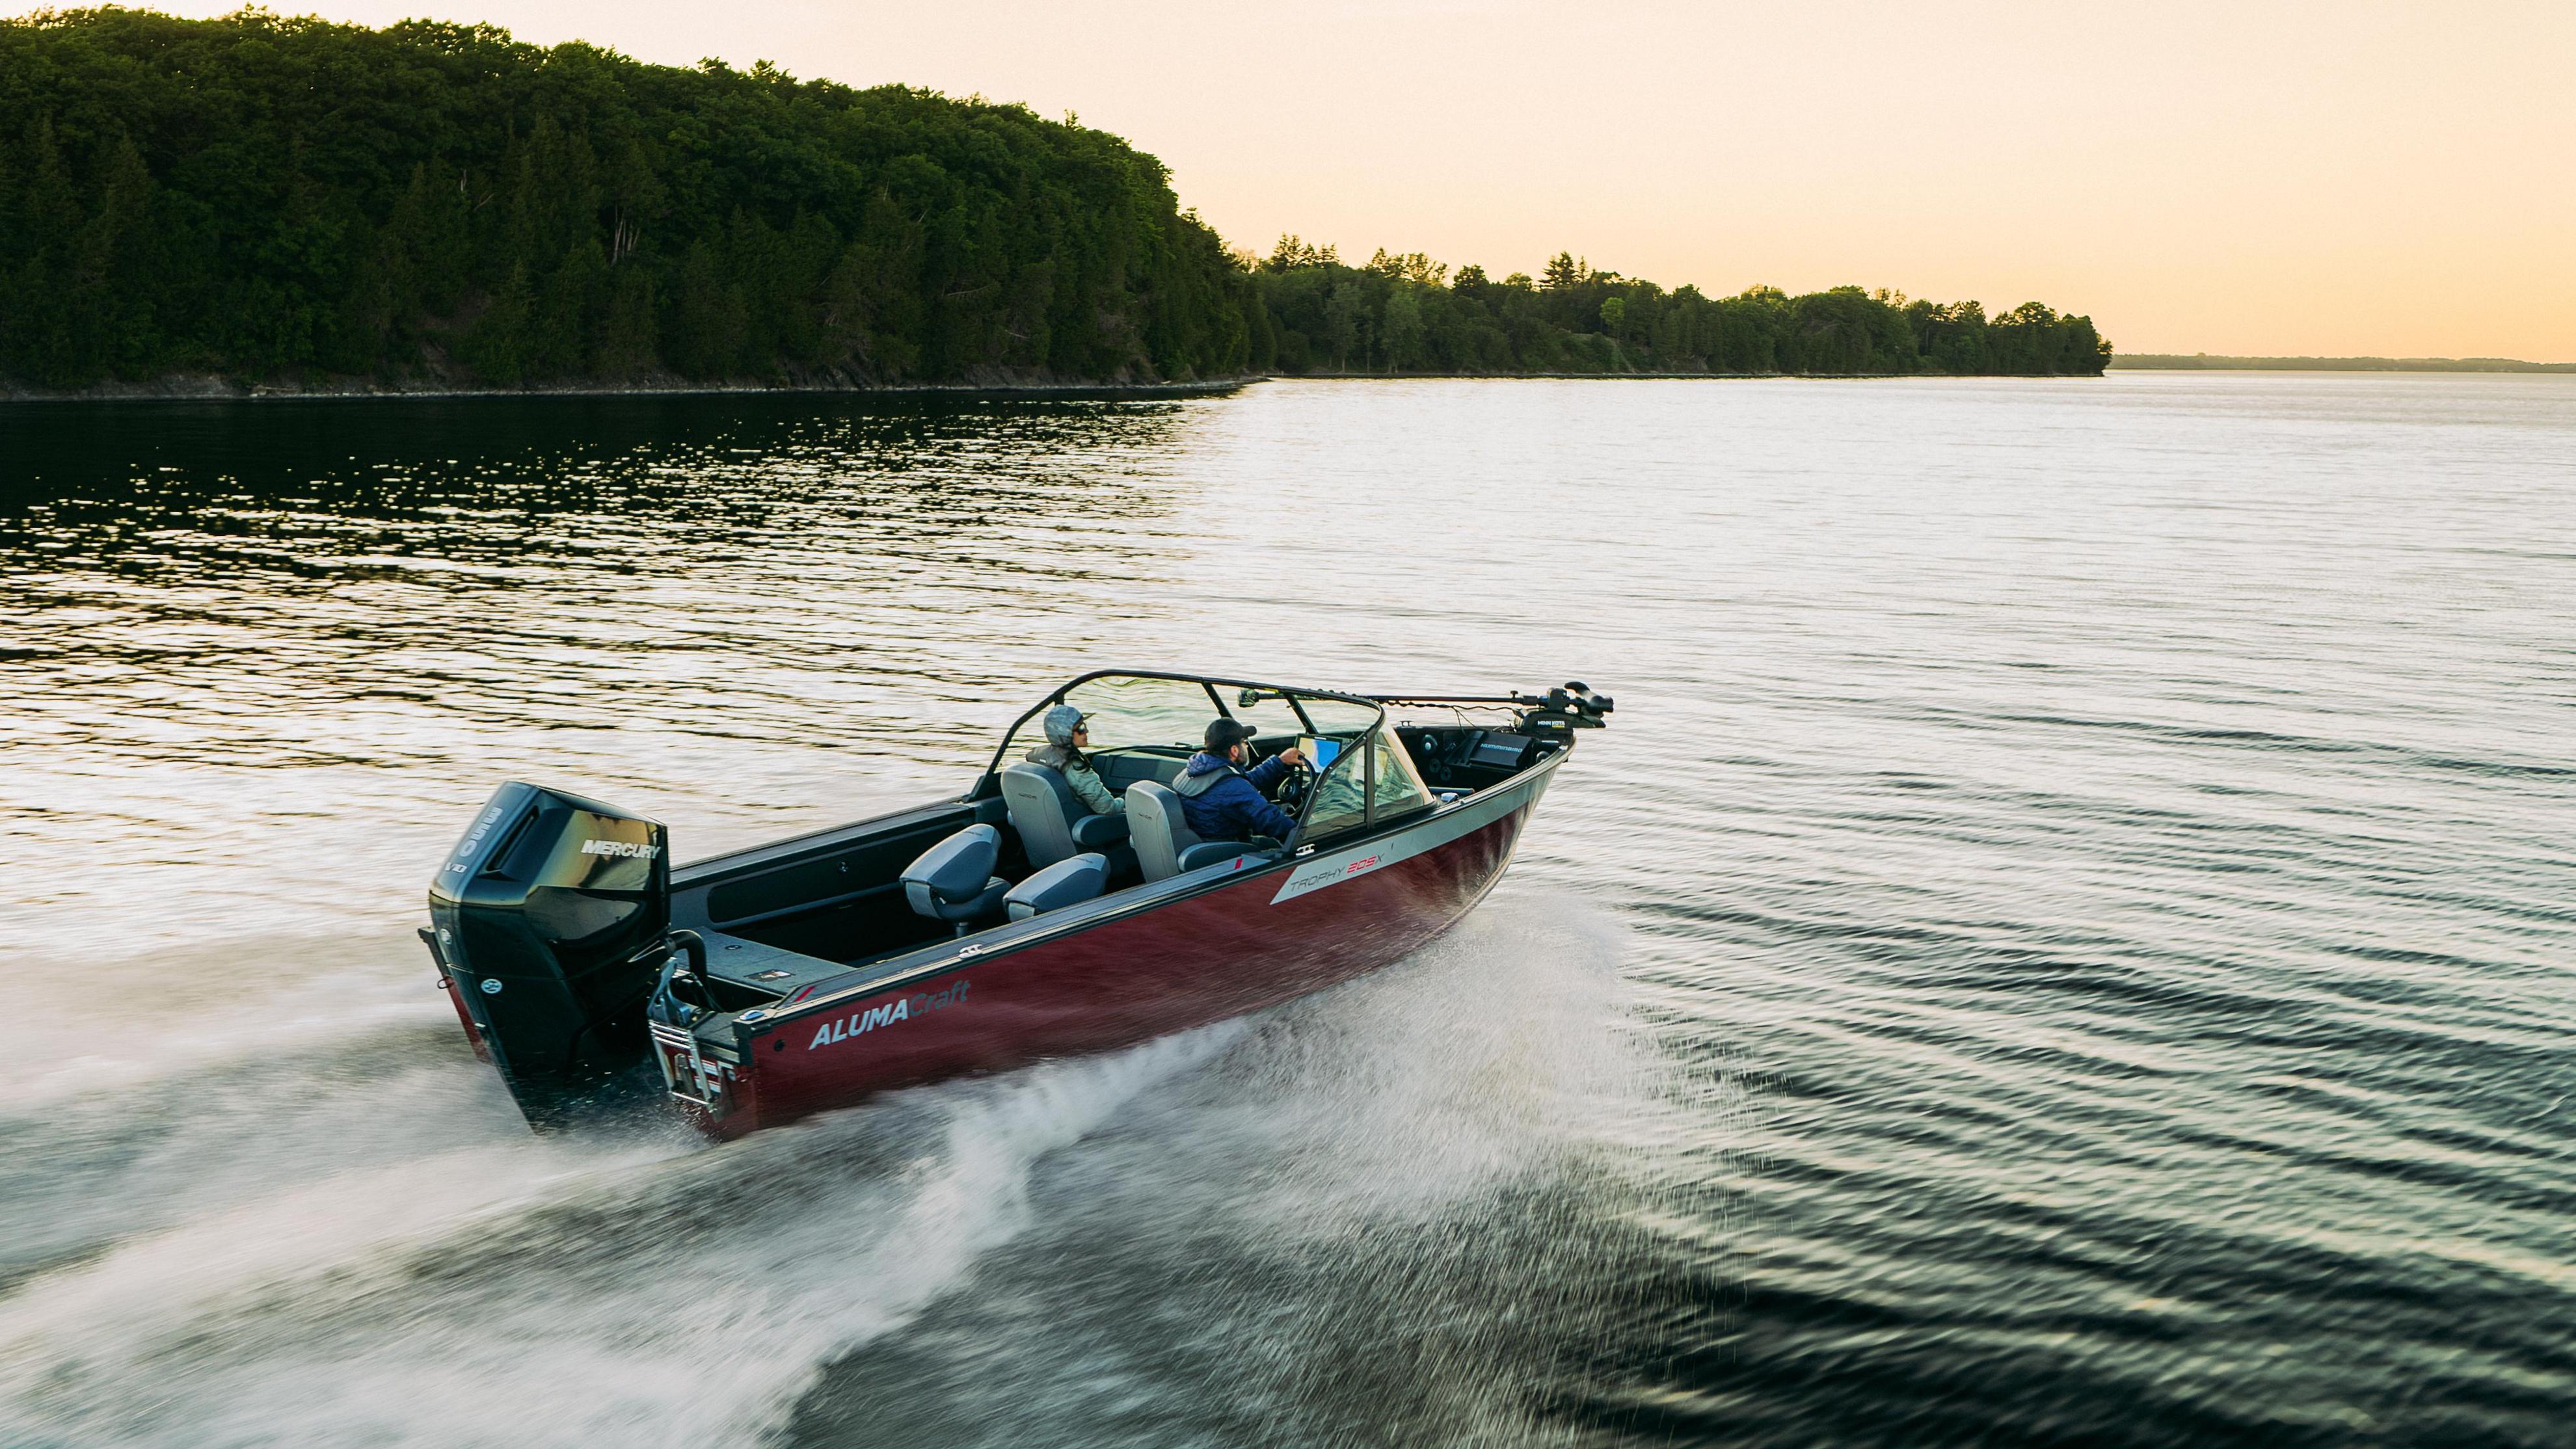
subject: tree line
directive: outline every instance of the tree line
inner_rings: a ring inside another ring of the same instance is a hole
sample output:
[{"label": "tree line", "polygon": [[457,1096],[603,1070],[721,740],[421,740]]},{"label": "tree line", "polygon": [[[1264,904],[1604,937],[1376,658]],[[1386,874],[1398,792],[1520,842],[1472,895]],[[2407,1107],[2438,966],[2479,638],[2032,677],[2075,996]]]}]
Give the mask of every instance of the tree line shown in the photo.
[{"label": "tree line", "polygon": [[2031,304],[1999,317],[1848,288],[1794,298],[1767,288],[1720,300],[1621,278],[1561,255],[1537,280],[1382,253],[1359,268],[1291,237],[1266,257],[1235,255],[1175,197],[1162,164],[1109,134],[975,99],[793,79],[771,66],[654,67],[581,43],[536,48],[489,26],[410,21],[379,30],[248,11],[210,21],[98,8],[0,21],[0,381],[55,390],[200,372],[265,382],[504,386],[665,381],[849,384],[1192,381],[1266,372],[2099,372],[2108,351],[2086,321]]},{"label": "tree line", "polygon": [[2099,375],[2112,353],[2086,316],[2062,315],[2035,301],[1990,318],[1978,302],[1938,303],[1849,286],[1794,297],[1768,286],[1714,299],[1687,285],[1673,290],[1596,269],[1568,252],[1550,259],[1537,279],[1517,272],[1495,281],[1476,265],[1450,270],[1420,253],[1376,253],[1365,265],[1345,266],[1333,251],[1287,235],[1266,258],[1248,259],[1264,309],[1255,321],[1254,351],[1286,373],[1684,373],[1847,375],[1920,374]]},{"label": "tree line", "polygon": [[260,378],[441,376],[498,385],[576,378],[959,380],[1006,377],[1159,380],[1235,375],[1248,367],[1251,285],[1210,230],[1179,209],[1162,165],[1111,136],[1009,106],[795,80],[769,67],[651,67],[587,45],[524,46],[496,28],[413,21],[378,30],[247,12],[208,22],[106,8],[0,23],[0,374],[53,388],[198,370]]}]

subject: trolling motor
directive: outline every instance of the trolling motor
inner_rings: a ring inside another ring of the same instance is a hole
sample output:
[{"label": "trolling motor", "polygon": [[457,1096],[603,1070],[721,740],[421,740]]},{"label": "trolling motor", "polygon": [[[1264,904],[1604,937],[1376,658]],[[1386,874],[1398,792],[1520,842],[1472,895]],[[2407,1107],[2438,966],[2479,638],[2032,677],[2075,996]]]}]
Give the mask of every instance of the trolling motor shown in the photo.
[{"label": "trolling motor", "polygon": [[670,872],[665,826],[587,799],[514,781],[496,790],[434,878],[428,893],[432,927],[422,933],[479,1055],[492,1062],[533,1124],[550,1121],[584,1094],[642,1061],[648,1052],[645,1006],[669,957]]},{"label": "trolling motor", "polygon": [[1548,690],[1544,696],[1514,695],[1513,702],[1523,707],[1520,719],[1522,731],[1535,735],[1561,734],[1572,729],[1606,727],[1606,718],[1616,707],[1610,696],[1593,694],[1581,681],[1570,681],[1562,686]]}]

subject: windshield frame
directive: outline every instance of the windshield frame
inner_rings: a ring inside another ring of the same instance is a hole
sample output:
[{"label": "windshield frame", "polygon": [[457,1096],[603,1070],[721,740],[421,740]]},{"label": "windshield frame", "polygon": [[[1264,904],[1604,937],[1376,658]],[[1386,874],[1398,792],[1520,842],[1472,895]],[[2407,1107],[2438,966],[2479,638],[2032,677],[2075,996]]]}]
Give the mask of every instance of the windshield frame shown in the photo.
[{"label": "windshield frame", "polygon": [[[1218,715],[1229,719],[1237,717],[1220,690],[1251,690],[1284,697],[1300,721],[1312,726],[1299,698],[1329,700],[1373,711],[1373,721],[1361,733],[1360,744],[1366,805],[1362,828],[1376,823],[1374,751],[1368,744],[1378,732],[1390,728],[1385,700],[1368,696],[1258,681],[1166,671],[1112,668],[1092,671],[1065,681],[1007,726],[981,777],[964,798],[970,802],[999,794],[999,773],[1013,741],[1033,720],[1081,686],[1102,679],[1160,680],[1201,685]],[[1302,815],[1285,845],[1292,854],[1302,845],[1308,832]],[[1317,771],[1308,792],[1309,802],[1320,788],[1327,771]],[[1331,768],[1342,768],[1349,752]]]}]

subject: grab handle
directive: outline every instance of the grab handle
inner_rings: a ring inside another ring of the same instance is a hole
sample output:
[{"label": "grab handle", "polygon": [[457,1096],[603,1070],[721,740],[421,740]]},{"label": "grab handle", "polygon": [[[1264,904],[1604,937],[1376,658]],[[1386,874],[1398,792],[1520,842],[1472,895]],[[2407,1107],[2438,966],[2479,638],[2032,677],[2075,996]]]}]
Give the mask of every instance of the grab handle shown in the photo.
[{"label": "grab handle", "polygon": [[[707,951],[702,937],[694,931],[685,928],[669,931],[663,940],[667,954],[652,998],[652,1014],[674,1026],[692,1026],[700,1016],[712,1014],[718,1009],[704,978],[707,967]],[[683,992],[697,997],[691,1001]]]}]

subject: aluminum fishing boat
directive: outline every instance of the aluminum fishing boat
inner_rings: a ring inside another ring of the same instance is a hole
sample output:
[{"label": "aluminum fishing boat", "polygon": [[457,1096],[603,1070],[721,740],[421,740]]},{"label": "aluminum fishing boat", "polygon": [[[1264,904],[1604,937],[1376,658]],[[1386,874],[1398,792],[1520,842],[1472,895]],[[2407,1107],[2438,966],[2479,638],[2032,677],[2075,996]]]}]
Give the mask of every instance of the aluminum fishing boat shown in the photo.
[{"label": "aluminum fishing boat", "polygon": [[[726,1138],[854,1102],[882,1089],[1118,1047],[1268,1006],[1389,964],[1453,924],[1491,888],[1579,730],[1601,726],[1614,705],[1577,682],[1539,694],[1443,697],[1362,695],[1169,673],[1098,672],[1067,682],[1014,722],[973,786],[956,798],[673,868],[664,825],[592,800],[515,781],[498,788],[437,872],[424,937],[475,1053],[496,1068],[533,1125],[551,1126],[600,1103],[654,1062],[672,1103],[704,1131]],[[1285,840],[1199,841],[1171,788],[1211,719],[1248,724],[1256,760],[1301,750],[1271,793],[1296,824]],[[1080,709],[1091,727],[1089,761],[1126,813],[1092,815],[1056,770],[1020,759],[1041,713],[1061,703]]]}]

